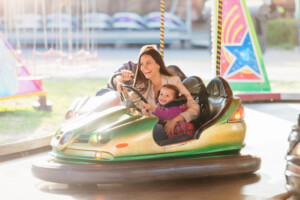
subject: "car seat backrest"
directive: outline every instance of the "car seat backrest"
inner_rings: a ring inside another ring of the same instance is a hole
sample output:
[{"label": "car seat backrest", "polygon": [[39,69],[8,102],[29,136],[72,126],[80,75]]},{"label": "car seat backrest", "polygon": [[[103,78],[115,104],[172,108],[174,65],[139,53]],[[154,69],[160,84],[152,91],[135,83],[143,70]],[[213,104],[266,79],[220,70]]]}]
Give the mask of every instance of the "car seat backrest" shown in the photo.
[{"label": "car seat backrest", "polygon": [[179,77],[181,80],[182,82],[185,78],[186,80],[186,76],[178,66],[174,65],[170,65],[167,67],[172,73],[173,74]]},{"label": "car seat backrest", "polygon": [[211,80],[207,86],[207,91],[211,97],[212,96],[216,97],[231,98],[232,96],[232,91],[227,81],[221,77],[216,77],[212,80]]},{"label": "car seat backrest", "polygon": [[[191,76],[186,78],[182,81],[182,82],[187,89],[191,94],[195,101],[199,104],[200,108],[200,110],[207,107],[206,105],[207,103],[207,94],[206,90],[205,85],[201,79],[202,78],[200,78],[196,76]],[[194,139],[191,136],[184,134],[181,135],[177,135],[173,137],[170,139],[163,140],[158,142],[158,144],[162,146],[170,144],[178,143],[189,140]],[[192,121],[196,128],[199,127],[197,124],[201,124],[201,122],[203,119],[201,114],[200,114],[197,119]]]},{"label": "car seat backrest", "polygon": [[208,99],[209,110],[209,114],[208,118],[210,119],[217,115],[224,107],[227,99],[232,97],[232,92],[230,87],[227,81],[220,77],[216,77],[209,83],[207,87]]},{"label": "car seat backrest", "polygon": [[206,89],[204,84],[200,77],[194,76],[190,76],[183,80],[183,83],[184,85],[190,93],[196,102],[197,101],[199,104],[199,99],[202,95],[202,94],[206,93]]},{"label": "car seat backrest", "polygon": [[203,130],[214,123],[225,111],[228,107],[232,99],[232,91],[227,81],[221,77],[217,77],[212,80],[209,83],[206,88],[206,91],[208,95],[207,102],[207,106],[204,112],[200,113],[200,115],[203,115],[202,118],[205,118],[205,123],[202,124],[200,128],[196,131],[195,137],[198,138]]},{"label": "car seat backrest", "polygon": [[202,80],[202,79],[196,76],[192,76],[187,78],[183,81],[183,83],[187,89],[188,89],[195,101],[199,104],[200,108],[200,115],[194,120],[191,122],[194,124],[195,128],[196,129],[200,127],[205,121],[205,114],[202,114],[207,112],[207,100],[208,96],[205,85]]}]

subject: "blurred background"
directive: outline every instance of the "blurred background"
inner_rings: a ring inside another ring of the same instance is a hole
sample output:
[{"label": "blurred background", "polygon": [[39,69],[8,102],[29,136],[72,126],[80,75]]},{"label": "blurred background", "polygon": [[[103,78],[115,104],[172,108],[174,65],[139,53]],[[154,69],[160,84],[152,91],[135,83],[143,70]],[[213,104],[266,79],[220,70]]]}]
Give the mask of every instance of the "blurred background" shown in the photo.
[{"label": "blurred background", "polygon": [[[138,57],[140,47],[145,44],[160,44],[160,0],[136,0],[0,0],[0,32],[2,48],[8,48],[16,56],[18,61],[29,70],[35,80],[36,76],[42,77],[44,90],[48,92],[47,97],[53,104],[52,113],[34,110],[31,105],[31,101],[36,97],[13,99],[0,101],[0,126],[1,138],[0,143],[15,141],[18,134],[19,138],[34,137],[39,135],[52,134],[55,130],[64,120],[64,113],[73,100],[79,96],[94,96],[99,89],[105,86],[108,78],[116,69],[129,60],[136,62]],[[271,86],[272,92],[297,92],[300,86],[299,73],[299,0],[244,0],[250,12],[255,30],[259,41]],[[165,0],[165,61],[167,65],[176,64],[185,72],[187,76],[194,75],[200,76],[207,83],[215,74],[215,69],[211,62],[211,16],[213,0]],[[4,69],[0,64],[0,76]]]},{"label": "blurred background", "polygon": [[[17,50],[30,47],[34,49],[38,48],[51,49],[66,49],[69,51],[78,51],[81,47],[92,51],[99,46],[107,46],[120,47],[140,44],[159,43],[160,13],[160,1],[134,0],[116,0],[112,1],[106,0],[0,0],[0,29]],[[212,0],[165,0],[165,10],[166,14],[165,19],[165,42],[167,47],[178,48],[189,48],[193,47],[198,48],[210,48],[210,31]],[[267,46],[282,45],[288,48],[292,48],[297,45],[298,37],[296,20],[299,14],[297,7],[298,0],[245,0],[251,14],[256,31],[258,35],[263,53]],[[286,26],[287,29],[282,30],[282,26]]]},{"label": "blurred background", "polygon": [[[9,193],[10,197],[15,194],[20,195],[28,194],[32,200],[36,194],[41,199],[40,193],[51,195],[51,199],[76,199],[101,193],[96,199],[117,199],[143,196],[149,198],[149,191],[156,191],[150,195],[162,196],[165,200],[168,193],[177,200],[181,195],[186,199],[210,198],[206,195],[218,195],[231,194],[230,199],[263,199],[285,192],[284,184],[285,156],[288,145],[288,135],[299,114],[299,103],[283,103],[271,102],[260,104],[245,104],[247,128],[246,146],[251,154],[262,156],[262,170],[253,176],[199,181],[173,183],[169,182],[152,186],[138,184],[134,187],[128,186],[105,187],[98,190],[87,190],[76,187],[69,188],[62,185],[49,185],[34,181],[30,171],[32,160],[28,156],[27,150],[49,145],[52,136],[61,125],[66,122],[65,115],[70,105],[79,97],[94,97],[97,91],[106,86],[108,77],[124,63],[130,61],[137,62],[140,49],[144,44],[153,44],[160,45],[160,0],[0,0],[0,155],[23,151],[20,155],[25,161],[1,165],[1,171],[5,172],[3,196]],[[295,94],[300,99],[300,56],[299,47],[300,29],[299,0],[245,0],[251,16],[263,56],[260,61],[264,64],[270,83],[271,93],[282,93]],[[214,0],[165,0],[165,25],[164,40],[165,44],[164,59],[166,65],[178,65],[187,76],[199,76],[206,84],[217,75],[211,49],[211,16]],[[17,88],[27,82],[39,82],[43,93],[38,95],[26,93],[22,96],[8,96],[1,99],[1,89]],[[49,110],[36,109],[41,100],[52,106]],[[24,75],[25,68],[29,73]],[[174,192],[176,187],[181,189]]]},{"label": "blurred background", "polygon": [[[98,58],[99,48],[122,48],[139,47],[145,44],[160,44],[160,1],[134,0],[116,0],[112,1],[106,0],[0,0],[0,30],[15,49],[17,56],[25,62],[32,62],[27,64],[29,68],[41,60],[52,63],[61,64],[88,60],[92,61]],[[165,0],[165,48],[178,49],[203,48],[210,51],[211,45],[211,18],[212,0]],[[267,47],[278,47],[286,49],[294,49],[298,47],[299,39],[297,20],[299,16],[299,0],[245,0],[251,14],[262,52],[264,53]],[[42,72],[31,69],[37,73],[46,73]]]}]

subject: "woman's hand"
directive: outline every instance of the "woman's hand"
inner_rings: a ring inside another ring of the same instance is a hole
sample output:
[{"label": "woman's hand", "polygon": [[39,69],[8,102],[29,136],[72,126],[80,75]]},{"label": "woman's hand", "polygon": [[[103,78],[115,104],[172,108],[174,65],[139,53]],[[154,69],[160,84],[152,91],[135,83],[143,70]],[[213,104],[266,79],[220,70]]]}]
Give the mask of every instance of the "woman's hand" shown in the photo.
[{"label": "woman's hand", "polygon": [[127,81],[131,80],[134,75],[131,71],[127,70],[122,70],[121,73],[122,73],[121,76],[121,80],[123,81]]},{"label": "woman's hand", "polygon": [[121,73],[121,75],[116,77],[114,80],[114,83],[117,87],[117,91],[122,92],[122,91],[121,87],[124,81],[128,81],[131,80],[134,75],[131,71],[127,70],[122,70]]},{"label": "woman's hand", "polygon": [[122,94],[120,95],[124,97],[121,97],[121,101],[122,99],[125,100],[122,98],[126,98],[124,99],[128,98],[128,92],[126,88],[122,88],[123,83],[122,82],[118,82],[117,87],[117,91],[121,93]]},{"label": "woman's hand", "polygon": [[175,126],[178,121],[184,121],[184,118],[179,114],[178,116],[170,120],[167,120],[165,125],[164,128],[165,131],[169,138],[174,136],[174,130]]},{"label": "woman's hand", "polygon": [[121,93],[122,91],[122,87],[123,83],[121,82],[117,82],[117,91]]}]

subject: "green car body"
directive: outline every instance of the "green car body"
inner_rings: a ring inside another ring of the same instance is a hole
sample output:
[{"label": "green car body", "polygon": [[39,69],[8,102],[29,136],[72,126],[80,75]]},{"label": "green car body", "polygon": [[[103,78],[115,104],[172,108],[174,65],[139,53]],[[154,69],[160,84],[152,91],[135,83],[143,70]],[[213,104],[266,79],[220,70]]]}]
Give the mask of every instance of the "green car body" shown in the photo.
[{"label": "green car body", "polygon": [[148,159],[201,154],[202,155],[227,151],[240,150],[244,145],[244,141],[246,130],[246,125],[243,119],[238,121],[228,122],[240,104],[240,99],[233,99],[229,107],[221,117],[212,125],[203,130],[200,137],[178,143],[161,146],[154,141],[153,136],[153,129],[158,120],[156,116],[144,116],[131,113],[129,108],[121,106],[117,106],[98,112],[86,114],[68,122],[60,127],[51,142],[53,149],[52,154],[56,159],[68,162],[92,162],[90,163],[105,161],[124,161]]},{"label": "green car body", "polygon": [[[214,78],[205,89],[201,79],[191,76],[185,83],[201,110],[200,114],[194,122],[196,128],[195,137],[175,137],[161,141],[155,141],[153,133],[156,124],[159,120],[154,116],[146,116],[132,113],[131,109],[119,104],[115,95],[101,96],[103,103],[96,109],[91,109],[86,113],[82,112],[82,103],[76,104],[71,113],[75,111],[75,118],[69,120],[58,129],[51,141],[52,150],[51,157],[45,161],[33,164],[32,169],[33,175],[40,179],[51,182],[78,184],[90,184],[123,183],[143,181],[155,181],[186,178],[199,178],[217,176],[245,174],[254,172],[260,168],[261,161],[259,157],[248,155],[241,155],[240,151],[244,146],[244,142],[246,131],[246,124],[244,120],[244,109],[240,99],[233,96],[231,89],[227,82],[220,77]],[[93,107],[95,101],[88,100]]]}]

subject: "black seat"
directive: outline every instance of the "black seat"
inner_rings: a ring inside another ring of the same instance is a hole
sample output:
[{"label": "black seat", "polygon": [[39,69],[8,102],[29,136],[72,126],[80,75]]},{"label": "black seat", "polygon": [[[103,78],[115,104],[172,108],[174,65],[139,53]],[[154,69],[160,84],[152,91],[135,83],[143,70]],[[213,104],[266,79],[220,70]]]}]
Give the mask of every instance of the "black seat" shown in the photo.
[{"label": "black seat", "polygon": [[[191,94],[195,101],[200,104],[200,109],[204,109],[204,105],[207,101],[207,95],[205,86],[203,82],[200,77],[195,76],[191,76],[186,78],[183,80],[184,87],[185,86]],[[193,139],[194,138],[188,135],[177,135],[171,138],[156,142],[162,146],[171,144],[178,143]],[[200,123],[197,123],[195,119],[195,121],[191,122],[195,125],[196,128],[200,126],[198,126],[196,125]],[[200,121],[202,120],[202,115],[199,115],[198,119],[196,120]]]},{"label": "black seat", "polygon": [[207,96],[208,94],[207,100],[207,104],[205,104],[203,110],[200,114],[202,121],[199,121],[202,123],[198,129],[197,130],[195,136],[195,138],[199,138],[202,131],[211,125],[218,119],[219,119],[229,106],[231,101],[232,101],[232,92],[231,88],[226,80],[221,77],[217,77],[212,80],[209,83],[206,88]]},{"label": "black seat", "polygon": [[194,125],[196,130],[205,122],[206,116],[201,113],[205,113],[207,109],[207,104],[208,94],[206,90],[205,84],[203,83],[202,79],[196,76],[192,76],[187,78],[183,81],[183,83],[187,89],[188,89],[195,101],[199,104],[200,108],[200,115],[194,120],[192,122]]},{"label": "black seat", "polygon": [[178,66],[174,65],[169,65],[167,68],[173,73],[171,74],[178,76],[181,80],[182,81],[187,78],[186,77],[186,76]]},{"label": "black seat", "polygon": [[195,101],[199,103],[199,99],[204,96],[206,95],[206,90],[205,85],[200,77],[194,76],[190,76],[183,80],[183,83],[184,85],[190,93],[194,99]]},{"label": "black seat", "polygon": [[[198,76],[192,76],[187,78],[182,82],[185,86],[190,92],[193,97],[200,107],[200,114],[197,119],[193,120],[192,122],[195,126],[196,132],[194,138],[198,139],[203,131],[205,129],[212,125],[215,121],[219,119],[227,109],[231,103],[233,94],[231,88],[226,80],[221,77],[217,77],[210,81],[206,88],[203,82]],[[178,135],[176,137],[159,142],[159,145],[165,145],[177,143],[186,141],[192,139],[189,135]]]}]

